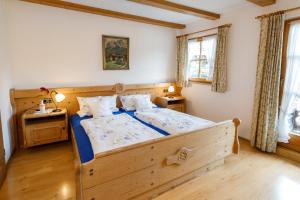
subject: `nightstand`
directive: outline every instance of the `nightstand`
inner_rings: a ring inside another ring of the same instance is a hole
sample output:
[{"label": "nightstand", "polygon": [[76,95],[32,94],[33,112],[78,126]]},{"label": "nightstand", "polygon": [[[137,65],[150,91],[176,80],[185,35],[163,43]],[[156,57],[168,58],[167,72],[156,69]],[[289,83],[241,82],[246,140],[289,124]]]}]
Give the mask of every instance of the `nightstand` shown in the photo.
[{"label": "nightstand", "polygon": [[185,112],[185,98],[181,96],[175,96],[173,97],[158,97],[156,100],[157,105],[161,106],[159,107],[167,108],[181,112]]},{"label": "nightstand", "polygon": [[22,123],[24,142],[24,146],[25,148],[43,144],[45,144],[59,141],[68,140],[68,118],[66,109],[62,109],[62,111],[58,112],[42,113],[44,114],[37,113],[33,110],[29,110],[25,112],[22,116]]}]

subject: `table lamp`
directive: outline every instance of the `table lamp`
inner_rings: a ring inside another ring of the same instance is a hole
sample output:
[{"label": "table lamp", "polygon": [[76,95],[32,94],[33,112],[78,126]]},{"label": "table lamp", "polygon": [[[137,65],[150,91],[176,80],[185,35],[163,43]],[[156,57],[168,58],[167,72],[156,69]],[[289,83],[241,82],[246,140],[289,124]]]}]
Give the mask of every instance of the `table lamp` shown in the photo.
[{"label": "table lamp", "polygon": [[[52,90],[50,93],[49,89],[45,88],[46,87],[42,87],[40,89],[42,92],[46,92],[50,97],[55,106],[55,109],[51,112],[58,112],[62,111],[62,109],[58,109],[56,102],[58,102],[58,103],[63,101],[65,98],[65,97],[62,93],[58,93],[56,90]],[[53,97],[53,93],[55,96],[55,102],[53,98]]]},{"label": "table lamp", "polygon": [[[168,93],[174,93],[175,89],[175,87],[171,85],[168,87]],[[174,97],[169,95],[169,96],[167,97],[172,98]]]},{"label": "table lamp", "polygon": [[63,101],[65,98],[65,96],[61,93],[56,92],[58,91],[52,90],[50,94],[50,96],[55,106],[55,109],[51,112],[61,112],[62,110],[63,109],[59,109],[58,110],[57,105],[53,99],[52,95],[55,94],[55,99],[57,103],[58,101],[58,103]]}]

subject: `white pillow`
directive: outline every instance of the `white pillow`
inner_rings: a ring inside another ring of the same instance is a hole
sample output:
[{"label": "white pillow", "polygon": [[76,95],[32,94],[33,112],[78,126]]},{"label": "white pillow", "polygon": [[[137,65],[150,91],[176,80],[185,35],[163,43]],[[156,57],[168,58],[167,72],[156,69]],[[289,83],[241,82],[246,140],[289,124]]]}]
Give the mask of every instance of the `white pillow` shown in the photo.
[{"label": "white pillow", "polygon": [[150,101],[150,102],[153,108],[154,107],[156,106],[151,102],[151,95],[149,94],[137,94],[135,95],[130,95],[124,96],[120,96],[120,98],[122,105],[123,109],[125,109],[127,111],[133,111],[137,109],[136,106],[136,100],[137,98],[141,98],[144,99],[145,103],[146,101]]},{"label": "white pillow", "polygon": [[125,109],[127,111],[131,111],[135,110],[135,106],[134,95],[129,95],[127,96],[120,96],[120,98],[122,105],[123,109]]},{"label": "white pillow", "polygon": [[135,107],[137,111],[140,111],[153,109],[153,104],[150,99],[151,98],[146,98],[142,96],[139,96],[134,99],[135,101]]},{"label": "white pillow", "polygon": [[88,103],[90,110],[93,116],[93,118],[98,118],[112,115],[112,110],[110,108],[110,101],[107,99],[102,99],[101,101],[91,102]]},{"label": "white pillow", "polygon": [[120,110],[116,107],[116,101],[117,95],[112,95],[114,96],[104,96],[86,97],[77,97],[78,102],[80,107],[80,109],[77,113],[80,117],[89,116],[93,115],[92,114],[89,105],[89,103],[98,102],[102,100],[103,99],[105,99],[109,101],[109,106],[112,111],[112,112],[116,112]]}]

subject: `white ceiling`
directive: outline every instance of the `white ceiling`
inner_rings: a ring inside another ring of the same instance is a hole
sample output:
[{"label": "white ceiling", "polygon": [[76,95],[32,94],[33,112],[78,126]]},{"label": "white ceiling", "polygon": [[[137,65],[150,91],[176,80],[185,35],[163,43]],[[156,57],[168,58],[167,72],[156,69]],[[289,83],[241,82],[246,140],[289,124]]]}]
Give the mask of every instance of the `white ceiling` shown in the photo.
[{"label": "white ceiling", "polygon": [[[87,5],[100,8],[132,14],[152,18],[172,22],[178,23],[187,24],[191,23],[200,19],[200,18],[171,11],[161,9],[124,0],[63,0],[65,1]],[[245,0],[168,0],[175,3],[182,4],[188,6],[214,12],[221,14],[235,8],[245,5],[250,4]]]}]

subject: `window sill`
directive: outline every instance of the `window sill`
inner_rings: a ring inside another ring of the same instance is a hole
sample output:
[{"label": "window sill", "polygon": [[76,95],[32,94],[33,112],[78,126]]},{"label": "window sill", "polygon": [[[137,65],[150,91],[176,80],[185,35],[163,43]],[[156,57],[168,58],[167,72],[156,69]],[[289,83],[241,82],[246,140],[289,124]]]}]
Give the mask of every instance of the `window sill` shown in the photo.
[{"label": "window sill", "polygon": [[208,84],[212,84],[212,81],[206,79],[200,78],[192,78],[190,79],[189,80],[189,81],[199,83]]},{"label": "window sill", "polygon": [[291,135],[295,135],[299,137],[300,137],[300,133],[295,131],[293,131],[289,134]]},{"label": "window sill", "polygon": [[298,133],[292,132],[288,135],[290,135],[290,138],[289,143],[280,143],[279,141],[278,145],[291,150],[295,151],[300,153],[300,134]]}]

